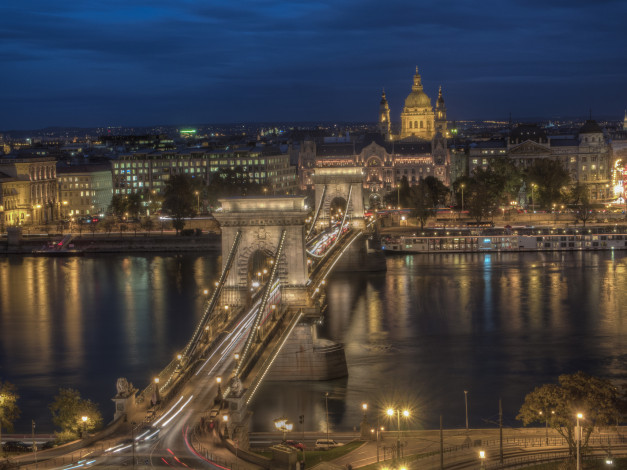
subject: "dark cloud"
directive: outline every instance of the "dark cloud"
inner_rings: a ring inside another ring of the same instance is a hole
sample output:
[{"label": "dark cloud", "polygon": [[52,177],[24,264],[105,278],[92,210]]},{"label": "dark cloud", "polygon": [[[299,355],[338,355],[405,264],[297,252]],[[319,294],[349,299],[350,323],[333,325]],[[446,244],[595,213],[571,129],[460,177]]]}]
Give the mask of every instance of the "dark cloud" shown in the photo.
[{"label": "dark cloud", "polygon": [[72,124],[96,125],[105,123],[136,124],[170,123],[175,121],[204,122],[325,119],[375,120],[381,86],[385,86],[396,117],[409,90],[414,66],[419,65],[427,93],[434,99],[440,84],[444,86],[450,118],[501,117],[509,112],[541,115],[588,108],[593,100],[600,113],[619,113],[627,102],[627,67],[624,25],[627,14],[627,5],[619,0],[603,2],[518,0],[502,1],[427,0],[419,2],[392,0],[299,1],[241,0],[237,2],[169,1],[162,0],[54,2],[36,0],[0,5],[0,60],[3,64],[0,85],[3,107],[0,128],[31,127]]}]

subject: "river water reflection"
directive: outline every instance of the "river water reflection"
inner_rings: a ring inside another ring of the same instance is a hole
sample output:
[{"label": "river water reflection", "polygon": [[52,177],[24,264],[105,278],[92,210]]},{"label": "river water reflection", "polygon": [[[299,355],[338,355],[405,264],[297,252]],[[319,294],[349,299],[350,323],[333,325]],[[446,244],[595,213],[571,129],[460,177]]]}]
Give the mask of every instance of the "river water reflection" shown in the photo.
[{"label": "river water reflection", "polygon": [[[464,427],[464,390],[468,390],[470,427],[487,426],[498,418],[498,397],[502,398],[506,422],[512,423],[526,393],[539,384],[553,381],[559,374],[579,370],[623,381],[627,356],[627,258],[623,252],[587,253],[466,254],[389,256],[387,273],[337,274],[328,287],[329,309],[320,334],[345,344],[350,376],[346,379],[314,383],[265,383],[254,400],[253,429],[270,431],[274,417],[286,416],[297,424],[299,415],[305,415],[305,429],[326,430],[325,392],[329,392],[329,429],[351,429],[362,420],[361,402],[369,402],[369,422],[377,420],[376,410],[392,404],[409,405],[412,410],[411,428],[437,428],[442,413],[446,427]],[[70,259],[22,258],[0,258],[0,377],[19,386],[22,415],[17,429],[26,433],[33,418],[42,432],[52,428],[47,407],[59,386],[72,386],[100,404],[106,418],[112,417],[116,377],[125,376],[142,389],[151,377],[182,348],[200,316],[204,287],[211,285],[219,270],[219,257],[213,253],[206,256],[107,256]]]}]

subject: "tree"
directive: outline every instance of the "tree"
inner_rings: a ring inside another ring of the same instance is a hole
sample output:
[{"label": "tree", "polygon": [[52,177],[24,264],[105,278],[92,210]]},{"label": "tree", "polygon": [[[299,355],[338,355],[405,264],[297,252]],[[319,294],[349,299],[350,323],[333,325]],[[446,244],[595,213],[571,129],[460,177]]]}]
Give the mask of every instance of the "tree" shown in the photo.
[{"label": "tree", "polygon": [[582,372],[578,372],[574,374],[565,374],[558,377],[559,384],[547,384],[536,388],[527,395],[517,417],[525,426],[536,423],[550,426],[566,439],[569,446],[569,455],[574,458],[577,444],[575,430],[577,413],[582,413],[584,418],[579,421],[582,428],[582,449],[586,449],[589,438],[595,426],[603,426],[617,424],[625,405],[624,397],[612,383],[605,379],[593,377]]},{"label": "tree", "polygon": [[[60,388],[58,393],[50,407],[53,418],[53,423],[61,429],[62,440],[69,439],[76,439],[84,432],[91,432],[99,428],[102,423],[102,417],[98,409],[96,404],[89,400],[82,399],[79,390]],[[84,417],[88,418],[85,420],[81,419]]]},{"label": "tree", "polygon": [[191,179],[184,175],[174,175],[168,181],[165,187],[163,209],[169,213],[174,221],[172,223],[178,235],[185,225],[184,219],[192,217],[196,215],[196,197],[194,193],[194,188]]},{"label": "tree", "polygon": [[115,225],[115,220],[111,217],[108,216],[101,222],[100,223],[104,231],[105,231],[109,236]]},{"label": "tree", "polygon": [[154,228],[154,222],[151,218],[147,217],[141,223],[143,229],[148,232],[149,235]]},{"label": "tree", "polygon": [[473,174],[468,183],[468,187],[466,190],[466,206],[470,216],[478,222],[485,220],[492,215],[498,206],[499,194],[501,189],[499,180],[495,173],[489,168],[485,170],[479,167],[474,170]]},{"label": "tree", "polygon": [[129,194],[126,198],[126,211],[132,218],[137,219],[141,210],[142,204],[142,195],[138,193]]},{"label": "tree", "polygon": [[512,160],[506,159],[491,159],[489,169],[492,175],[494,187],[493,188],[497,200],[497,204],[508,207],[510,206],[511,202],[516,200],[523,183],[523,178],[521,173]]},{"label": "tree", "polygon": [[589,192],[585,184],[577,182],[571,186],[570,193],[566,196],[569,203],[576,207],[575,218],[582,221],[585,228],[586,222],[593,216],[592,207],[589,197]]},{"label": "tree", "polygon": [[12,384],[8,382],[4,382],[0,381],[0,442],[1,444],[2,427],[12,432],[13,428],[13,422],[20,416],[20,410],[17,404],[19,397],[16,387]]},{"label": "tree", "polygon": [[428,176],[418,183],[426,186],[433,207],[436,208],[437,206],[445,204],[447,198],[449,194],[449,189],[437,178],[433,176]]},{"label": "tree", "polygon": [[428,219],[430,217],[434,214],[433,201],[431,198],[431,193],[426,183],[422,179],[419,184],[411,188],[411,197],[413,208],[412,214],[416,217],[420,225],[421,231],[424,227],[424,225]]},{"label": "tree", "polygon": [[411,206],[413,201],[409,184],[407,177],[403,176],[397,186],[384,195],[384,204],[394,207],[406,207]]},{"label": "tree", "polygon": [[219,198],[252,195],[264,195],[268,194],[268,188],[251,180],[246,171],[240,166],[233,169],[227,168],[223,168],[213,174],[211,180],[206,188],[196,187],[195,190],[200,192],[201,197],[204,201],[206,194],[206,198],[211,205],[216,206]]},{"label": "tree", "polygon": [[560,161],[546,158],[541,158],[534,161],[532,165],[526,170],[526,179],[529,184],[527,185],[530,189],[532,183],[538,186],[535,192],[542,206],[550,208],[553,204],[561,201],[562,195],[562,188],[569,186],[571,182],[571,177]]},{"label": "tree", "polygon": [[126,214],[127,210],[127,195],[122,195],[117,194],[112,197],[111,202],[109,206],[109,211],[115,216],[121,218]]}]

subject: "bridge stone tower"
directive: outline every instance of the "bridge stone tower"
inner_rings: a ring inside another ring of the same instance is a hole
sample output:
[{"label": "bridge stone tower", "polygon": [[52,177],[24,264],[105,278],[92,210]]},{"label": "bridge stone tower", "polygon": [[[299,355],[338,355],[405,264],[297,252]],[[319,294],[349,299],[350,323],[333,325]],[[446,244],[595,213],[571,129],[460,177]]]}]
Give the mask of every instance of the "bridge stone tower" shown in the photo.
[{"label": "bridge stone tower", "polygon": [[316,225],[319,227],[328,226],[330,221],[331,203],[338,198],[343,199],[347,204],[346,210],[351,219],[351,225],[357,229],[365,229],[363,197],[363,186],[364,176],[362,167],[332,167],[330,168],[316,168],[313,176],[313,180],[315,185],[315,207],[317,211],[320,207]]},{"label": "bridge stone tower", "polygon": [[296,306],[304,306],[308,304],[306,289],[308,274],[305,246],[305,221],[310,210],[305,206],[305,197],[283,196],[275,197],[243,197],[220,199],[222,211],[213,214],[220,224],[222,232],[222,260],[226,260],[238,231],[243,232],[235,259],[224,286],[222,297],[224,304],[236,306],[246,305],[250,295],[249,274],[251,256],[260,251],[266,255],[275,258],[282,232],[286,229],[286,237],[282,255],[278,262],[278,277],[281,282],[282,302]]}]

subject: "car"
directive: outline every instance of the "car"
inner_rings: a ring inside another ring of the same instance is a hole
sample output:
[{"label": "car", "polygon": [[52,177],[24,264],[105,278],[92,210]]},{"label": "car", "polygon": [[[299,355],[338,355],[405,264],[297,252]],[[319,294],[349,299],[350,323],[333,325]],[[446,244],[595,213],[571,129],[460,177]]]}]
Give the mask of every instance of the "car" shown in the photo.
[{"label": "car", "polygon": [[318,439],[315,444],[315,450],[326,450],[337,447],[344,445],[341,443],[339,443],[332,439]]},{"label": "car", "polygon": [[305,449],[305,445],[301,442],[300,442],[293,440],[287,440],[282,443],[286,445],[302,451],[306,450]]}]

